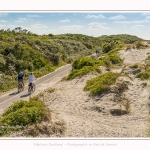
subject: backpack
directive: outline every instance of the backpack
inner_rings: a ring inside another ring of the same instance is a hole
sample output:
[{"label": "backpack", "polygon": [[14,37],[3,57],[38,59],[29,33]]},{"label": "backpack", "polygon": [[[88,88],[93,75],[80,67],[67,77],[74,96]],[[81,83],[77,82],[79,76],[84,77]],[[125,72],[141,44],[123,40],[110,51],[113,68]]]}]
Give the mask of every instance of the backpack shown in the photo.
[{"label": "backpack", "polygon": [[96,50],[99,52],[97,53],[100,53],[100,49]]},{"label": "backpack", "polygon": [[24,76],[23,72],[21,72],[18,74],[19,75],[17,76],[22,78]]}]

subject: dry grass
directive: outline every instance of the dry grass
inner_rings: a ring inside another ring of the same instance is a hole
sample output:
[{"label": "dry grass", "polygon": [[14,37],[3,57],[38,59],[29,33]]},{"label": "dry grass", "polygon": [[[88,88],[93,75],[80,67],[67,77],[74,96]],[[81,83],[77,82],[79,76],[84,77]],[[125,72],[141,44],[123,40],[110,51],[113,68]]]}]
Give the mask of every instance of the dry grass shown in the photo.
[{"label": "dry grass", "polygon": [[35,100],[39,99],[44,102],[46,98],[45,95],[47,95],[47,93],[51,93],[55,91],[57,89],[53,88],[49,88],[45,90],[40,92],[36,95],[32,95],[29,97],[29,101],[30,100],[34,99]]},{"label": "dry grass", "polygon": [[[127,86],[128,83],[124,81],[119,81],[121,82],[117,82],[115,86],[113,88],[113,92],[115,93],[114,100],[116,102],[120,105],[120,114],[122,114],[122,106],[124,106],[126,111],[126,113],[130,113],[131,109],[130,105],[130,101],[129,101],[124,93],[128,88],[128,84]],[[118,112],[119,114],[119,109]]]},{"label": "dry grass", "polygon": [[46,92],[51,93],[52,93],[57,89],[53,88],[48,88],[46,91]]}]

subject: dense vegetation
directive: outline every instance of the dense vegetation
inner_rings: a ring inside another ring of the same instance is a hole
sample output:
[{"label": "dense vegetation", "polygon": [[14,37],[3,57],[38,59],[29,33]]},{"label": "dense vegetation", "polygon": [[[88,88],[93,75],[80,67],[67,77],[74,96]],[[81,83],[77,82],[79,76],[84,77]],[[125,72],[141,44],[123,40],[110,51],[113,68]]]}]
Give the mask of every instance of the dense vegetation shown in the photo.
[{"label": "dense vegetation", "polygon": [[134,64],[128,67],[132,68],[138,68],[138,64]]},{"label": "dense vegetation", "polygon": [[[38,35],[34,34],[27,30],[17,26],[14,30],[0,30],[0,92],[6,91],[11,88],[17,87],[17,83],[16,76],[19,71],[24,71],[28,77],[29,71],[33,71],[36,77],[39,77],[44,75],[67,63],[71,63],[73,61],[77,58],[86,56],[90,55],[95,52],[96,49],[99,48],[101,49],[103,53],[109,53],[106,58],[113,63],[117,63],[121,61],[114,51],[117,51],[123,48],[127,43],[131,44],[143,40],[135,36],[127,35],[116,35],[96,37],[88,36],[80,34],[67,34],[55,35],[51,34],[43,35]],[[106,65],[109,61],[99,60],[99,62],[95,62],[96,66],[93,67],[86,64],[86,68],[80,68],[79,77],[89,72],[88,70],[100,71],[97,67],[97,63],[103,63]],[[75,71],[74,69],[75,74],[78,74],[77,67]],[[72,75],[75,76],[77,75]]]},{"label": "dense vegetation", "polygon": [[70,73],[65,79],[68,80],[74,79],[76,77],[82,77],[82,76],[87,74],[91,72],[96,73],[101,73],[101,71],[99,67],[99,66],[103,66],[107,68],[109,70],[110,67],[115,64],[120,64],[122,63],[122,59],[116,54],[114,53],[112,54],[106,54],[104,57],[97,59],[90,57],[82,57],[77,59],[73,61],[72,65],[72,69]]},{"label": "dense vegetation", "polygon": [[97,95],[103,94],[102,93],[107,91],[109,90],[109,86],[115,83],[117,78],[121,75],[117,73],[108,72],[108,73],[103,74],[96,77],[90,80],[88,80],[84,89],[86,91],[90,91],[90,93],[92,96]]},{"label": "dense vegetation", "polygon": [[17,83],[16,76],[19,71],[24,71],[27,77],[30,71],[34,71],[35,77],[39,77],[48,73],[55,70],[58,67],[67,63],[71,63],[73,59],[78,57],[81,56],[85,56],[91,54],[93,50],[92,48],[89,48],[83,43],[79,41],[66,39],[62,37],[63,38],[51,38],[51,36],[47,35],[42,35],[42,36],[34,34],[31,33],[18,27],[11,31],[10,30],[4,31],[6,30],[1,30],[0,33],[0,91],[4,91],[14,87],[17,87]]},{"label": "dense vegetation", "polygon": [[137,74],[136,77],[142,79],[140,80],[145,80],[149,79],[150,75],[150,72],[141,72]]},{"label": "dense vegetation", "polygon": [[142,80],[148,80],[150,77],[150,57],[149,55],[145,61],[145,63],[142,67],[141,65],[141,68],[143,71],[137,74],[136,77],[136,78],[140,78]]},{"label": "dense vegetation", "polygon": [[28,125],[36,124],[41,122],[47,119],[47,110],[46,105],[42,102],[41,101],[32,99],[33,100],[27,101],[22,101],[22,100],[17,102],[12,105],[7,109],[5,111],[0,119],[0,136],[1,136],[13,133],[13,132],[22,130],[26,128],[27,128]]}]

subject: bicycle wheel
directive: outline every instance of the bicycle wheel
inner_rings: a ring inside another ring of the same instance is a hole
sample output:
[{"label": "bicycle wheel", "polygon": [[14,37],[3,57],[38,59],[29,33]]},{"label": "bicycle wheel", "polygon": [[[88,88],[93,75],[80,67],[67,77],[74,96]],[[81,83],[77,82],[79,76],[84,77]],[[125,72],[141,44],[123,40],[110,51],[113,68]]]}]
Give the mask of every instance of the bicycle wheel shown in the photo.
[{"label": "bicycle wheel", "polygon": [[24,83],[22,83],[22,92],[24,89]]},{"label": "bicycle wheel", "polygon": [[23,86],[21,83],[20,83],[19,82],[18,89],[19,94],[22,90]]},{"label": "bicycle wheel", "polygon": [[32,87],[32,94],[35,90],[35,84],[33,82]]},{"label": "bicycle wheel", "polygon": [[29,86],[28,91],[29,96],[31,93],[31,86]]}]

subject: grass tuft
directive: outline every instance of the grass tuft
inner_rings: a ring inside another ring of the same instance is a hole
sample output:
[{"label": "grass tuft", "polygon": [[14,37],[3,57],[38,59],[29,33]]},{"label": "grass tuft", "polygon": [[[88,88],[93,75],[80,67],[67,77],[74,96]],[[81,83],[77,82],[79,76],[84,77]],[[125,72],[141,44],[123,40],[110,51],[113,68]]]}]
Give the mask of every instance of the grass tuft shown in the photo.
[{"label": "grass tuft", "polygon": [[85,91],[90,91],[90,94],[93,96],[102,94],[104,92],[109,90],[109,86],[115,83],[117,78],[121,75],[117,73],[108,72],[108,73],[103,74],[96,77],[92,79],[87,81],[86,86],[84,88]]},{"label": "grass tuft", "polygon": [[150,75],[150,72],[141,72],[137,74],[136,77],[136,78],[140,78],[141,80],[145,80],[149,79]]}]

